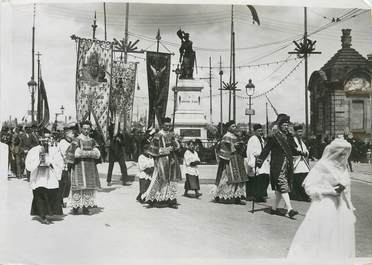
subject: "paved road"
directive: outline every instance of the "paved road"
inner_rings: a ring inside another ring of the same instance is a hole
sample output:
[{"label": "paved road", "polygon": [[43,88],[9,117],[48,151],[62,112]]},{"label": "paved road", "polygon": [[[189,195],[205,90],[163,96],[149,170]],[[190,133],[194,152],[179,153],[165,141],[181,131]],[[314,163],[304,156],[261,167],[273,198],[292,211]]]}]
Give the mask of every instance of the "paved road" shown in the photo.
[{"label": "paved road", "polygon": [[[286,256],[291,241],[310,204],[302,202],[294,202],[294,207],[301,212],[296,221],[283,217],[269,215],[264,209],[271,205],[273,199],[269,199],[267,204],[260,204],[255,209],[262,209],[253,214],[249,212],[250,204],[245,206],[216,204],[211,201],[211,196],[208,192],[213,186],[209,184],[202,185],[203,196],[199,199],[182,198],[183,184],[178,185],[180,209],[158,208],[149,209],[135,201],[138,190],[138,183],[134,182],[129,186],[121,186],[116,175],[112,187],[106,187],[104,178],[102,174],[103,189],[96,195],[100,207],[93,216],[74,216],[69,214],[68,208],[62,221],[56,221],[53,225],[45,226],[32,219],[29,214],[32,195],[27,182],[15,179],[8,180],[7,223],[5,236],[1,236],[5,241],[0,244],[0,263],[10,262],[28,264],[123,264],[123,259],[181,259],[200,258],[211,259],[282,258]],[[354,180],[352,186],[352,198],[357,210],[356,236],[357,256],[372,256],[372,185]],[[214,179],[212,174],[208,179]]]}]

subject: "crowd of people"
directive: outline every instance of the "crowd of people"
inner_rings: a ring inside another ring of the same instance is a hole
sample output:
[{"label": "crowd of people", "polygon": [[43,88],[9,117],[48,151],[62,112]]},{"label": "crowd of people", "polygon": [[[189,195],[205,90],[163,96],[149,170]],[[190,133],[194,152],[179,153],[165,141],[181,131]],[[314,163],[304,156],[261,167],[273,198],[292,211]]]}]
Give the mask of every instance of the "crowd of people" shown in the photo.
[{"label": "crowd of people", "polygon": [[[309,152],[302,138],[303,129],[301,125],[293,126],[293,133],[289,131],[290,117],[285,114],[279,114],[271,133],[265,139],[262,126],[258,123],[253,126],[253,134],[247,142],[242,141],[242,132],[232,120],[226,124],[227,131],[215,146],[215,153],[218,164],[215,185],[211,192],[215,203],[234,204],[245,204],[245,201],[267,202],[269,184],[275,196],[270,214],[292,218],[299,213],[292,207],[291,200],[311,202],[310,209],[291,246],[290,256],[298,256],[305,252],[312,253],[308,248],[307,242],[319,240],[324,244],[337,242],[344,251],[341,255],[349,257],[352,252],[348,251],[353,245],[354,217],[350,194],[350,181],[348,161],[352,146],[345,139],[335,139],[326,147],[319,161],[312,170],[309,165]],[[25,177],[29,181],[33,194],[33,200],[31,206],[31,215],[36,216],[43,225],[53,223],[51,216],[62,215],[64,207],[71,206],[71,214],[91,214],[92,208],[97,208],[96,191],[101,188],[97,165],[102,162],[102,147],[94,137],[91,122],[83,121],[79,126],[75,123],[66,125],[61,138],[48,134],[38,135],[34,126],[28,126],[23,130],[16,127],[12,133],[1,133],[1,141],[9,145],[9,154],[10,168],[17,178]],[[197,143],[193,140],[187,141],[181,162],[178,156],[182,146],[172,128],[171,118],[164,118],[158,131],[153,129],[146,132],[140,144],[142,151],[138,152],[139,186],[137,201],[150,207],[165,207],[178,208],[177,193],[178,184],[182,179],[181,164],[182,160],[185,169],[184,197],[201,198],[198,167],[201,162],[197,150]],[[110,140],[107,146],[108,161],[107,186],[111,186],[113,165],[118,161],[121,171],[121,180],[124,186],[128,178],[125,150],[125,135],[109,128]],[[318,229],[325,214],[339,225],[338,229],[347,229],[348,242],[341,243],[341,238],[309,233],[309,230]],[[278,209],[279,203],[283,199],[287,209]],[[327,209],[327,213],[319,206],[323,204]],[[337,222],[338,218],[344,218],[344,222]],[[324,250],[317,248],[318,254]],[[336,248],[334,252],[340,254]]]}]

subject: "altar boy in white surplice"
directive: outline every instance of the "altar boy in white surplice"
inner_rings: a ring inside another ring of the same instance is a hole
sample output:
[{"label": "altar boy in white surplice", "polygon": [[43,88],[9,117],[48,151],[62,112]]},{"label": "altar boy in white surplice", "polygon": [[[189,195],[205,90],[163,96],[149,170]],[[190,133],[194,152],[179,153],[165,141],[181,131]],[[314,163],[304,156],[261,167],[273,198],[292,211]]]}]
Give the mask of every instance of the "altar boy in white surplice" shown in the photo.
[{"label": "altar boy in white surplice", "polygon": [[270,155],[266,158],[261,168],[255,168],[256,159],[262,151],[266,143],[265,143],[263,131],[261,124],[256,124],[253,126],[254,134],[248,140],[246,153],[247,155],[245,163],[246,169],[249,177],[249,181],[247,183],[247,197],[250,198],[254,197],[256,202],[262,202],[266,201],[267,196],[267,189],[269,184],[270,164]]}]

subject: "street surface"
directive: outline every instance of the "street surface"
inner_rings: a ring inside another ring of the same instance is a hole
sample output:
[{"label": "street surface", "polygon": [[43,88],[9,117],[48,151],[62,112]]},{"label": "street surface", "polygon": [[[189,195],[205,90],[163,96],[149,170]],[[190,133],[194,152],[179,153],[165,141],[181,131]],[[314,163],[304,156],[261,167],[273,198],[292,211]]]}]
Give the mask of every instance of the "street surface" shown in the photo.
[{"label": "street surface", "polygon": [[[284,217],[269,215],[266,209],[273,203],[273,194],[270,190],[268,203],[256,204],[256,212],[252,214],[250,201],[245,205],[227,205],[213,203],[209,192],[213,186],[216,169],[216,165],[201,166],[201,191],[204,195],[198,199],[183,197],[183,183],[178,184],[178,195],[179,209],[161,208],[149,208],[136,202],[139,187],[136,179],[127,186],[122,186],[118,177],[119,167],[115,165],[112,187],[107,187],[105,179],[107,164],[103,164],[98,167],[101,174],[102,190],[97,193],[98,208],[94,214],[89,216],[80,215],[76,216],[70,214],[70,208],[65,208],[63,220],[56,220],[52,225],[44,225],[35,220],[29,215],[32,198],[32,192],[26,181],[10,178],[8,182],[5,216],[0,217],[7,221],[6,228],[2,230],[0,246],[0,264],[12,263],[17,264],[126,264],[125,260],[142,259],[152,262],[165,259],[207,259],[211,260],[222,259],[285,258],[292,239],[303,219],[309,204],[304,202],[293,202],[293,207],[301,213],[295,220]],[[356,211],[357,220],[356,227],[356,253],[358,257],[372,257],[372,165],[354,165],[352,177],[356,179],[352,183],[352,198]],[[128,162],[129,174],[134,175],[137,169],[133,162]]]}]

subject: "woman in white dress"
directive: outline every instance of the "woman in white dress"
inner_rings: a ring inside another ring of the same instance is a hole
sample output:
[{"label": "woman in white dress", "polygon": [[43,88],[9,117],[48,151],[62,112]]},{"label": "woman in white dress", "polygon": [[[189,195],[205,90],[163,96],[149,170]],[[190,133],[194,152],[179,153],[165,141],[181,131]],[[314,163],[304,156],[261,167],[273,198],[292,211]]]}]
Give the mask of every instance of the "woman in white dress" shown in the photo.
[{"label": "woman in white dress", "polygon": [[323,263],[328,260],[334,262],[337,260],[343,260],[343,263],[355,256],[355,238],[354,225],[355,221],[354,210],[350,196],[350,177],[347,165],[347,160],[351,151],[351,145],[343,139],[335,139],[324,150],[322,157],[310,172],[304,181],[303,185],[307,194],[311,197],[312,201],[307,213],[293,240],[288,254],[288,258],[293,259],[298,259],[304,261],[311,259],[311,264],[315,264],[317,259]]}]

